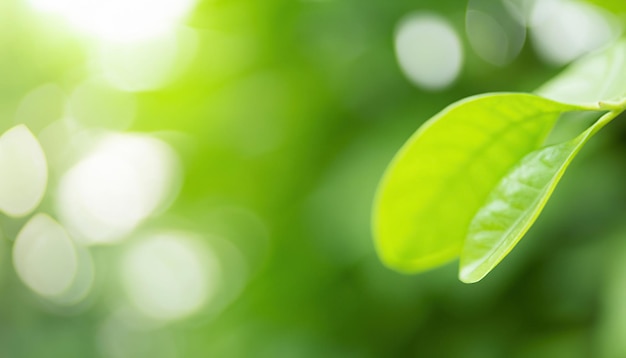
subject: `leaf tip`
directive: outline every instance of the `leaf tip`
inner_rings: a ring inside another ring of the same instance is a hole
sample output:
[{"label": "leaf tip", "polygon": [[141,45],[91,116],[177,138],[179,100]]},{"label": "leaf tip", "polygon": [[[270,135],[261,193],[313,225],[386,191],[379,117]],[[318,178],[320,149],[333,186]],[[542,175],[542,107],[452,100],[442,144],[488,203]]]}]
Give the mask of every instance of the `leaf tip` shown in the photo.
[{"label": "leaf tip", "polygon": [[488,265],[488,263],[483,260],[474,260],[470,261],[464,260],[462,255],[460,262],[459,273],[459,277],[458,275],[460,281],[467,284],[476,283],[484,278],[496,265]]},{"label": "leaf tip", "polygon": [[461,268],[459,272],[459,280],[464,283],[469,284],[477,283],[479,281],[486,276],[487,273],[478,272],[475,270],[465,268]]}]

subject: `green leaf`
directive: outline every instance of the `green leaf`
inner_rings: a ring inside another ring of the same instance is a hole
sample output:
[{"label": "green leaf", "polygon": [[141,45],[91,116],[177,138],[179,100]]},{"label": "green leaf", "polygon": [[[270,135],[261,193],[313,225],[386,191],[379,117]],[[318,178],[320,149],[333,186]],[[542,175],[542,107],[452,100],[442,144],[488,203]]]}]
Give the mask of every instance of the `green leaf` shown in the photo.
[{"label": "green leaf", "polygon": [[599,102],[621,102],[626,96],[626,40],[622,40],[604,50],[577,61],[560,74],[548,82],[535,92],[539,95],[559,102],[599,107]]},{"label": "green leaf", "polygon": [[379,186],[373,214],[373,229],[379,255],[385,264],[400,271],[413,272],[427,269],[447,262],[460,254],[469,224],[492,190],[506,173],[524,156],[539,147],[561,113],[568,111],[583,110],[587,108],[554,102],[534,95],[505,93],[483,95],[469,98],[453,104],[432,118],[416,132],[396,155],[387,170]]},{"label": "green leaf", "polygon": [[464,282],[472,283],[480,280],[488,273],[508,254],[536,220],[571,161],[593,134],[620,112],[610,112],[579,136],[569,141],[539,149],[528,154],[505,176],[501,180],[471,222],[461,257],[459,278]]}]

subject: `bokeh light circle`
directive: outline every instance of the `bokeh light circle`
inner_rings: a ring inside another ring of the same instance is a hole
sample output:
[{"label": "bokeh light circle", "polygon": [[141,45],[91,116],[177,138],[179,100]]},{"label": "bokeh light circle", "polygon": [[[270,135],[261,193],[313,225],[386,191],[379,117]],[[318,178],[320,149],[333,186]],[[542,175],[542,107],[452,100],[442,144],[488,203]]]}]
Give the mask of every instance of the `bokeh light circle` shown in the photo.
[{"label": "bokeh light circle", "polygon": [[36,208],[43,198],[47,186],[48,176],[47,161],[41,146],[36,138],[25,125],[21,124],[12,128],[0,136],[0,183],[0,210],[10,216],[19,217],[26,215]]},{"label": "bokeh light circle", "polygon": [[130,233],[143,221],[168,202],[177,191],[180,166],[174,150],[165,142],[146,135],[132,134],[109,134],[100,139],[93,149],[75,165],[61,178],[57,195],[57,206],[61,220],[76,238],[86,244],[102,244],[116,242],[124,238]]},{"label": "bokeh light circle", "polygon": [[434,14],[426,13],[414,13],[402,19],[397,28],[395,38],[395,47],[397,59],[403,72],[410,81],[422,88],[428,90],[438,90],[449,86],[457,77],[461,70],[463,62],[463,49],[458,34],[446,19]]},{"label": "bokeh light circle", "polygon": [[73,283],[77,273],[78,265],[77,254],[73,242],[61,225],[47,215],[43,214],[37,214],[27,222],[18,235],[13,248],[13,259],[15,270],[23,282],[32,290],[42,296],[58,296],[64,293]]},{"label": "bokeh light circle", "polygon": [[613,15],[595,6],[581,1],[569,0],[543,0],[534,2],[529,24],[530,31],[535,49],[543,60],[554,65],[562,65],[571,61],[586,53],[598,48],[610,42],[618,36],[619,30]]},{"label": "bokeh light circle", "polygon": [[131,301],[138,310],[152,318],[162,320],[172,320],[187,317],[202,308],[216,292],[220,282],[221,270],[217,257],[197,238],[190,234],[179,232],[161,232],[149,236],[133,244],[129,249],[123,259],[121,275],[125,289]]}]

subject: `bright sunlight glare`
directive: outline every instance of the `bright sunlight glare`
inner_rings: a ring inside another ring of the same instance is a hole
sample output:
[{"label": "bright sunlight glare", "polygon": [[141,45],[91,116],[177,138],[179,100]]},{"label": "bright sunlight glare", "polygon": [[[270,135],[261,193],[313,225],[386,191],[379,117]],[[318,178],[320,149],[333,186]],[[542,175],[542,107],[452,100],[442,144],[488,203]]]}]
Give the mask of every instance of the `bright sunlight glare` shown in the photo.
[{"label": "bright sunlight glare", "polygon": [[15,270],[20,278],[30,289],[43,296],[57,296],[63,293],[70,287],[75,279],[78,267],[76,250],[72,241],[61,225],[45,214],[38,214],[31,218],[18,235],[13,248],[13,258]]},{"label": "bright sunlight glare", "polygon": [[427,90],[438,90],[449,86],[459,75],[463,62],[463,51],[460,39],[457,33],[447,20],[437,15],[424,13],[414,13],[402,19],[397,27],[395,38],[395,45],[396,55],[401,68],[407,78],[417,86]]},{"label": "bright sunlight glare", "polygon": [[178,187],[179,162],[173,149],[163,141],[146,135],[124,134],[110,134],[101,139],[90,152],[64,175],[59,185],[57,205],[61,220],[76,238],[88,244],[109,243],[119,241],[134,230],[139,224],[170,200]]},{"label": "bright sunlight glare", "polygon": [[184,69],[194,57],[198,43],[197,34],[191,29],[182,27],[175,31],[165,33],[158,36],[131,43],[103,43],[99,45],[96,55],[96,68],[112,86],[125,91],[144,91],[157,89],[165,85]]},{"label": "bright sunlight glare", "polygon": [[183,318],[196,312],[214,295],[220,282],[221,270],[217,257],[199,240],[190,234],[175,232],[162,232],[150,236],[135,243],[126,254],[122,266],[122,280],[131,301],[138,309],[149,317],[161,320],[169,320]]},{"label": "bright sunlight glare", "polygon": [[195,0],[62,0],[29,0],[36,9],[57,14],[62,17],[77,29],[87,34],[104,40],[116,42],[131,42],[155,36],[171,30],[179,21],[191,11],[195,4]]}]

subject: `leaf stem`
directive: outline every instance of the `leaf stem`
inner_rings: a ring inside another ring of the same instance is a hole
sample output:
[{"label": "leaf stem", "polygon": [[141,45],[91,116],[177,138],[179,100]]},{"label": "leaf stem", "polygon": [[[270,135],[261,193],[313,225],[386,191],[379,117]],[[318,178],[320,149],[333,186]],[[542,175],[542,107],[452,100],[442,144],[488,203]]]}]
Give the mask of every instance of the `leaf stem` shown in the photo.
[{"label": "leaf stem", "polygon": [[[624,106],[621,106],[606,113],[597,120],[592,126],[590,133],[592,135],[596,133],[601,129],[607,124],[624,112],[625,110]],[[626,101],[623,102],[626,104]]]},{"label": "leaf stem", "polygon": [[626,108],[626,98],[624,98],[618,101],[599,101],[597,106],[601,109],[611,111],[624,111]]}]

